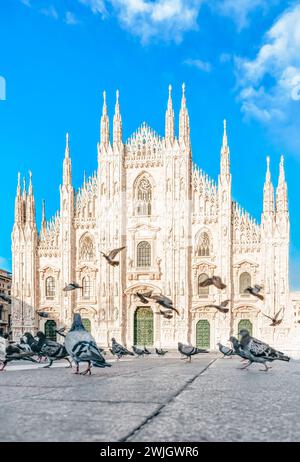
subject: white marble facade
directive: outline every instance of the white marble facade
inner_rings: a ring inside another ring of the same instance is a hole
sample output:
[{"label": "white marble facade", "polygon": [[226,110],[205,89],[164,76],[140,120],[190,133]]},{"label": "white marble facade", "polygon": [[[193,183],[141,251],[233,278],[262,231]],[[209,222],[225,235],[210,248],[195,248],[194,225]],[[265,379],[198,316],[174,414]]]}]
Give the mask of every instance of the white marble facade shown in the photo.
[{"label": "white marble facade", "polygon": [[[210,349],[215,349],[218,341],[227,342],[231,334],[237,334],[240,321],[251,323],[254,335],[282,347],[291,344],[297,350],[300,298],[298,293],[291,294],[289,290],[289,216],[283,158],[280,162],[278,184],[275,196],[271,179],[268,158],[263,194],[261,224],[257,222],[232,199],[229,149],[225,121],[220,159],[220,173],[216,183],[192,162],[189,118],[183,86],[179,123],[179,134],[175,137],[173,105],[170,86],[165,121],[165,137],[160,137],[145,123],[124,143],[122,135],[122,124],[118,91],[115,109],[112,142],[110,136],[110,124],[104,95],[98,150],[98,169],[75,193],[72,183],[72,171],[68,135],[63,164],[63,180],[60,189],[60,211],[46,223],[44,206],[41,228],[36,230],[35,207],[31,176],[28,191],[25,184],[22,192],[19,179],[15,204],[15,221],[12,236],[13,272],[13,296],[12,317],[14,338],[26,331],[34,332],[44,327],[45,319],[39,317],[35,311],[46,311],[57,326],[70,325],[73,311],[81,313],[99,344],[106,346],[113,336],[130,347],[135,341],[135,323],[136,309],[142,305],[135,295],[136,291],[152,291],[170,296],[181,314],[168,321],[155,313],[158,308],[150,302],[148,329],[152,330],[153,345],[169,348],[176,347],[178,341],[196,344],[207,343]],[[219,274],[228,286],[221,294],[216,288],[199,289],[199,281],[204,275]],[[115,268],[108,265],[100,253],[125,245],[127,249],[120,254],[120,266]],[[256,283],[264,285],[265,302],[244,293],[245,286]],[[229,313],[225,315],[204,306],[210,303],[220,302],[226,298],[231,300]],[[269,326],[270,322],[261,312],[272,315],[282,307],[284,316],[282,324],[275,329]],[[84,289],[69,293],[61,291],[65,284],[74,280],[83,285]]]}]

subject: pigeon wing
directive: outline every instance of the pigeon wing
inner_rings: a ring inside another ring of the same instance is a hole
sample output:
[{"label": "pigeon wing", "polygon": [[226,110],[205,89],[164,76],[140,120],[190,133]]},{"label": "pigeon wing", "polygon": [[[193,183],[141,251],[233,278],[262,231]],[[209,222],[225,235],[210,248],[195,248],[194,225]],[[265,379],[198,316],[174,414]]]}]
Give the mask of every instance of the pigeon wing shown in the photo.
[{"label": "pigeon wing", "polygon": [[210,286],[212,283],[212,279],[210,278],[208,278],[203,281],[199,283],[199,286],[202,287]]},{"label": "pigeon wing", "polygon": [[116,256],[121,250],[125,249],[125,246],[123,246],[123,247],[115,249],[113,249],[113,250],[109,252],[108,257],[109,259],[113,260]]}]

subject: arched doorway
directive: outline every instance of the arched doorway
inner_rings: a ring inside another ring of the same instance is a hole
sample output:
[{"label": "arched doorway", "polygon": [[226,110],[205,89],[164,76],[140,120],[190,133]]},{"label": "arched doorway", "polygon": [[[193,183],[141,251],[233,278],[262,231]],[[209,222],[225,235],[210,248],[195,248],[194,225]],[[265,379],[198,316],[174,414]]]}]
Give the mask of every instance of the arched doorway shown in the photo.
[{"label": "arched doorway", "polygon": [[134,317],[134,344],[144,346],[152,346],[154,341],[153,310],[149,307],[137,307]]},{"label": "arched doorway", "polygon": [[53,320],[47,320],[44,327],[45,331],[45,337],[51,340],[56,341],[57,337],[56,329],[57,327],[56,322]]},{"label": "arched doorway", "polygon": [[202,348],[209,349],[210,347],[210,324],[208,320],[200,320],[197,322],[196,329],[196,345],[198,348]]},{"label": "arched doorway", "polygon": [[90,333],[91,333],[91,323],[90,319],[86,318],[82,318],[82,323],[86,330]]},{"label": "arched doorway", "polygon": [[248,319],[243,319],[239,321],[238,326],[238,332],[239,332],[243,329],[244,329],[248,330],[250,335],[252,336],[253,330],[253,326],[250,320]]}]

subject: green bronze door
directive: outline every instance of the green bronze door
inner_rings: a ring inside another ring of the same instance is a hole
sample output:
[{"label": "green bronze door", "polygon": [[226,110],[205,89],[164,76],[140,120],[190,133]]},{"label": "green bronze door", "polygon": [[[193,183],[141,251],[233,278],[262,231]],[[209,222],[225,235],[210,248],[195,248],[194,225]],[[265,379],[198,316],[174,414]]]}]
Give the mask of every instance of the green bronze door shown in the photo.
[{"label": "green bronze door", "polygon": [[83,318],[82,321],[82,323],[86,330],[90,333],[91,333],[91,321],[87,318]]},{"label": "green bronze door", "polygon": [[54,320],[47,320],[45,324],[45,337],[56,342],[57,336],[55,329],[57,328],[56,323]]},{"label": "green bronze door", "polygon": [[244,329],[248,330],[250,335],[252,336],[253,328],[253,326],[250,320],[246,319],[242,319],[244,320],[240,320],[238,326],[238,332],[240,332],[240,330]]},{"label": "green bronze door", "polygon": [[153,310],[149,307],[137,307],[134,317],[134,344],[142,346],[152,346],[153,344],[154,331],[153,322]]},{"label": "green bronze door", "polygon": [[206,320],[200,320],[197,322],[196,329],[196,345],[198,348],[202,348],[209,349],[210,347],[210,325],[208,321]]}]

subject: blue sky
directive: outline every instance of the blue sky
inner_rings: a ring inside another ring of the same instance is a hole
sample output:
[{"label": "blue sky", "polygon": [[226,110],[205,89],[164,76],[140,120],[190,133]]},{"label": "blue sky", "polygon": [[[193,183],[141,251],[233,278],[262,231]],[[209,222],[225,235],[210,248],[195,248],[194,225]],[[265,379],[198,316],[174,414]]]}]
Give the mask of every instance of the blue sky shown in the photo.
[{"label": "blue sky", "polygon": [[[70,144],[73,167],[74,187],[80,187],[84,170],[90,175],[96,168],[96,144],[99,138],[99,122],[102,104],[102,91],[106,89],[110,116],[114,110],[115,92],[119,88],[125,140],[144,120],[163,136],[164,118],[169,83],[173,84],[173,98],[177,118],[182,82],[186,82],[194,161],[212,177],[217,180],[223,119],[227,118],[231,157],[234,198],[259,221],[262,208],[262,194],[267,154],[271,157],[272,182],[277,185],[279,158],[284,153],[291,219],[291,282],[293,288],[300,288],[300,205],[298,189],[300,166],[300,1],[269,0],[0,0],[0,131],[0,145],[2,176],[0,187],[0,233],[0,266],[10,268],[11,263],[10,242],[17,175],[18,170],[23,175],[32,170],[39,225],[41,217],[41,201],[45,198],[48,219],[58,208],[66,130],[70,133]],[[4,79],[6,83],[6,99],[2,98]]]}]

